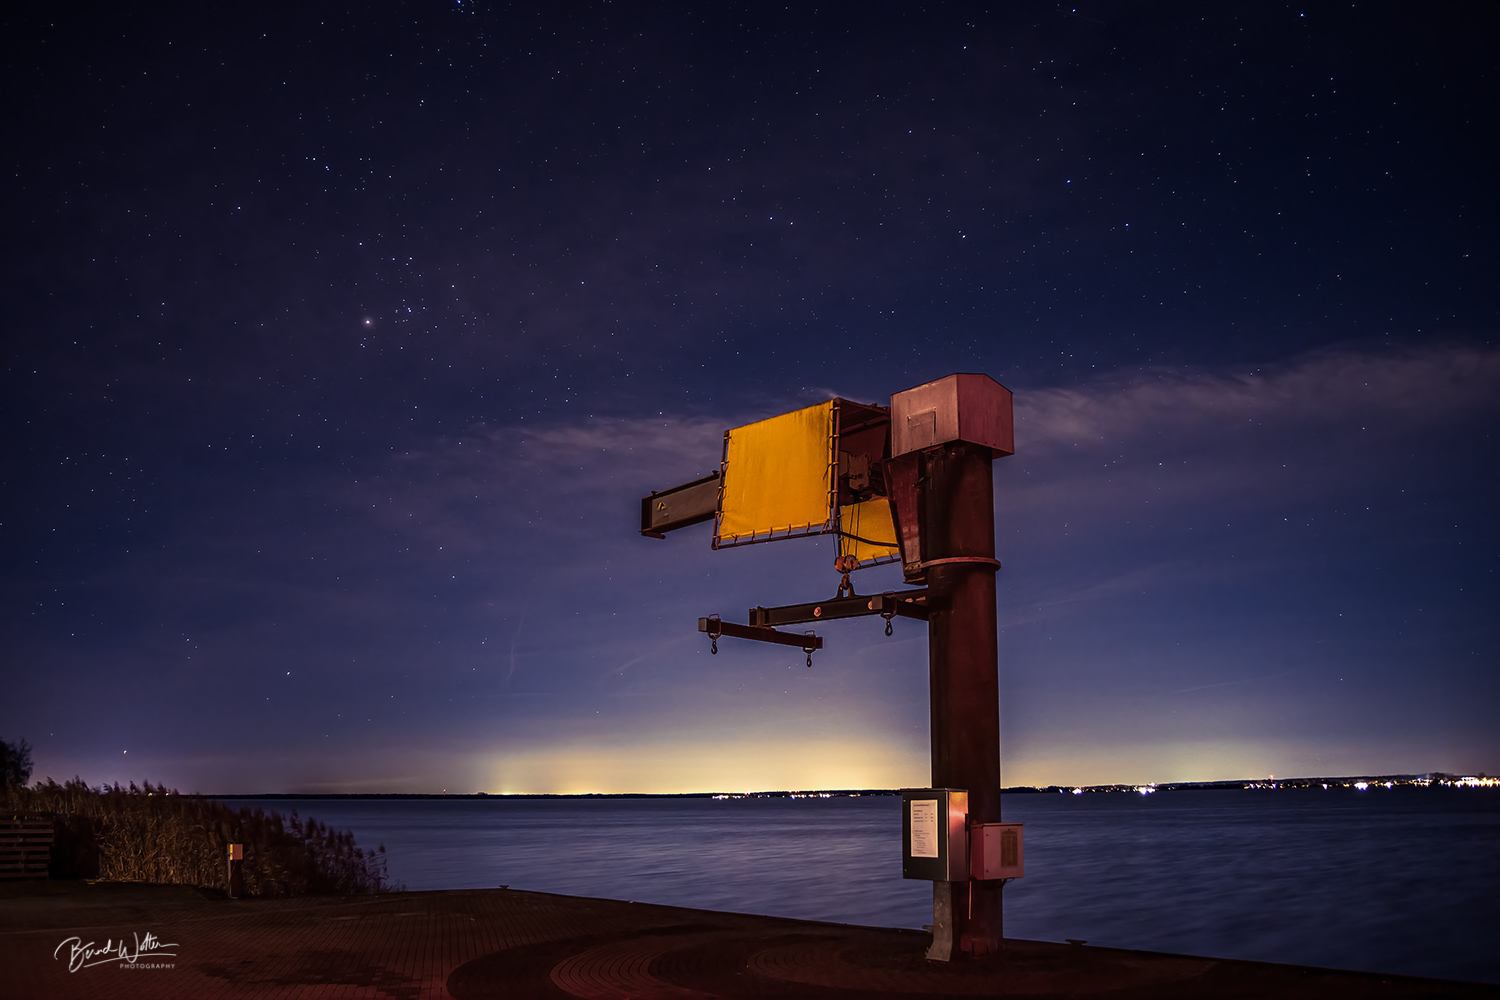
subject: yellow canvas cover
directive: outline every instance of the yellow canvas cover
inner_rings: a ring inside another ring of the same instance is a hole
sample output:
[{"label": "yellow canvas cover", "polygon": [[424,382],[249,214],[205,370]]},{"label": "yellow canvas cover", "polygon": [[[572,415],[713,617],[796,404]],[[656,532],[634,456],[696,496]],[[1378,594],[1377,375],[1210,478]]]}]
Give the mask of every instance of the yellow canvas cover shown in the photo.
[{"label": "yellow canvas cover", "polygon": [[837,458],[834,447],[835,401],[831,401],[726,431],[721,476],[721,492],[712,545],[716,548],[833,531]]},{"label": "yellow canvas cover", "polygon": [[839,556],[852,555],[857,560],[859,568],[897,560],[900,554],[890,501],[884,497],[842,507],[840,513]]}]

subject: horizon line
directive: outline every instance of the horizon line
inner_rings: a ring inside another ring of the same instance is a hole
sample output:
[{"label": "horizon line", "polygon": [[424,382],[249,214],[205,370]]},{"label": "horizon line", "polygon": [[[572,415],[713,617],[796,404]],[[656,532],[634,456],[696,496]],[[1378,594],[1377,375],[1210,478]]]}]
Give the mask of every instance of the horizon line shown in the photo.
[{"label": "horizon line", "polygon": [[[506,792],[474,791],[464,792],[328,791],[205,793],[190,793],[204,798],[218,799],[444,798],[563,799],[592,798],[737,798],[752,797],[897,795],[903,788],[822,788],[818,789],[769,789],[740,791],[710,790],[671,792]],[[1103,792],[1141,789],[1174,790],[1312,785],[1326,783],[1441,781],[1445,779],[1485,779],[1485,772],[1468,773],[1432,771],[1416,773],[1221,779],[1162,782],[1132,782],[1032,785],[1002,787],[1001,794],[1024,794],[1063,791]]]}]

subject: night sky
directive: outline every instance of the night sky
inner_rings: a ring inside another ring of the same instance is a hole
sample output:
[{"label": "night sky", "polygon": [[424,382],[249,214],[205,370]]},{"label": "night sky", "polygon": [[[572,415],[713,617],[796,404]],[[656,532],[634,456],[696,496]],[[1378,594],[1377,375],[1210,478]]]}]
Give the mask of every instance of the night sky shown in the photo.
[{"label": "night sky", "polygon": [[[1132,782],[1339,774],[1500,771],[1500,473],[1500,211],[1495,150],[1500,15],[1493,4],[806,5],[498,4],[449,2],[378,5],[11,4],[4,15],[4,300],[0,520],[0,737],[33,744],[38,778],[164,782],[187,791],[668,791],[920,786],[929,782],[925,626],[907,620],[830,623],[811,671],[798,650],[725,640],[713,657],[695,619],[833,595],[838,582],[828,537],[711,552],[703,524],[655,541],[638,536],[639,497],[716,469],[723,430],[838,395],[867,403],[955,371],[986,372],[1015,392],[1017,454],[995,463],[1004,783]],[[901,587],[899,567],[856,573],[861,593]]]}]

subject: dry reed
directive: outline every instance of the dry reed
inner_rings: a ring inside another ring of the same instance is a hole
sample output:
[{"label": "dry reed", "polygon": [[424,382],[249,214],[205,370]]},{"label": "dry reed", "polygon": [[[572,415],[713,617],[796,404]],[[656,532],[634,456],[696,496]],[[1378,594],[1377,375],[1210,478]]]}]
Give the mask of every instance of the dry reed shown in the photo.
[{"label": "dry reed", "polygon": [[91,877],[105,880],[181,884],[227,890],[227,846],[235,842],[243,845],[242,875],[245,893],[256,896],[280,896],[310,893],[369,893],[389,890],[383,845],[373,852],[357,847],[351,832],[333,830],[318,822],[247,807],[236,810],[220,802],[150,784],[91,788],[78,778],[62,785],[51,780],[28,787],[10,787],[0,794],[0,813],[51,816],[55,825],[52,878]]}]

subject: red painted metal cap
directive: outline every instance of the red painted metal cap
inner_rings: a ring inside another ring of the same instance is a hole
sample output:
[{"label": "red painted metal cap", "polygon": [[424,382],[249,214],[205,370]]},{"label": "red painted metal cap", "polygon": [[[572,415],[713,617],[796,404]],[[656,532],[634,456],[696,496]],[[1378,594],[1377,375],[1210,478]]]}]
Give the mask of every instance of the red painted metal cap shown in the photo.
[{"label": "red painted metal cap", "polygon": [[894,394],[891,398],[891,455],[895,457],[948,443],[961,442],[988,447],[995,458],[1014,454],[1014,424],[1011,392],[987,375],[976,373],[959,373]]}]

